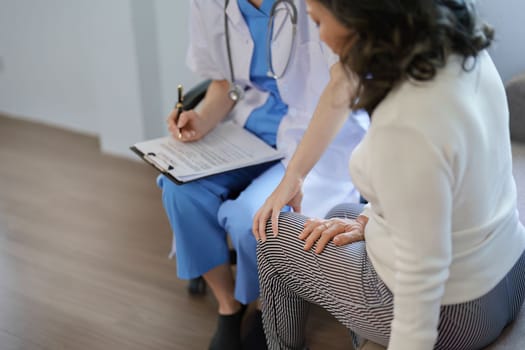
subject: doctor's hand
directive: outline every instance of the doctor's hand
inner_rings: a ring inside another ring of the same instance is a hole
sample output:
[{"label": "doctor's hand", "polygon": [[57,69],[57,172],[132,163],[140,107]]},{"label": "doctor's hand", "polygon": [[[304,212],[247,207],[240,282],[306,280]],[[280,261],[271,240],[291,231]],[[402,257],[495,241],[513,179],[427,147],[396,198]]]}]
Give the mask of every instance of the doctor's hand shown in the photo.
[{"label": "doctor's hand", "polygon": [[168,129],[171,135],[176,139],[184,142],[197,141],[206,135],[215,125],[215,124],[209,122],[198,114],[195,110],[184,111],[179,115],[178,109],[174,108],[169,115],[167,119]]},{"label": "doctor's hand", "polygon": [[252,230],[255,237],[258,240],[266,241],[266,234],[265,229],[267,220],[271,217],[273,235],[277,237],[278,231],[278,218],[282,208],[288,205],[292,208],[294,212],[301,212],[301,203],[303,195],[302,188],[303,179],[300,177],[292,175],[287,172],[275,190],[267,199],[261,208],[256,213],[253,221]]},{"label": "doctor's hand", "polygon": [[331,241],[337,246],[341,246],[360,241],[365,239],[364,234],[366,225],[368,221],[368,216],[360,215],[355,219],[334,218],[325,220],[317,219],[308,219],[304,225],[304,228],[298,238],[305,241],[304,250],[310,250],[316,243],[315,253],[319,254],[323,251],[327,244]]}]

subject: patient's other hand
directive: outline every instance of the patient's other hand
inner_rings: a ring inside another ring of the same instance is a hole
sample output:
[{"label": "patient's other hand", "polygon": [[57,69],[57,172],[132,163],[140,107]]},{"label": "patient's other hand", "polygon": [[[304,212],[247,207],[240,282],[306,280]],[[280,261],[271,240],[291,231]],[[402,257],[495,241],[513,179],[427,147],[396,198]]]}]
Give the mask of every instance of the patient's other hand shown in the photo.
[{"label": "patient's other hand", "polygon": [[364,238],[365,228],[369,218],[363,215],[359,215],[356,219],[333,218],[331,219],[310,219],[306,221],[304,228],[298,238],[305,241],[304,250],[309,250],[317,243],[315,250],[317,254],[321,253],[329,242],[333,241],[336,246],[341,246],[366,239]]}]

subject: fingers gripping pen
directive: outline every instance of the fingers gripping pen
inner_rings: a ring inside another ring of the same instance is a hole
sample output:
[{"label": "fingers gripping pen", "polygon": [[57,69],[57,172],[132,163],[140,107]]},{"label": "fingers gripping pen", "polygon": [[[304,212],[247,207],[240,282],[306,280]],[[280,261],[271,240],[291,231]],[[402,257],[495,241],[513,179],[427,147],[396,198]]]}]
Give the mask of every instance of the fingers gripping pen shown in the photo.
[{"label": "fingers gripping pen", "polygon": [[[180,116],[183,111],[183,87],[182,85],[178,85],[177,90],[178,88],[178,101],[175,106],[175,107],[177,110],[177,115],[175,121],[175,123],[177,126],[178,129],[178,123]],[[182,140],[182,136],[180,128],[179,127],[178,134],[178,138]]]}]

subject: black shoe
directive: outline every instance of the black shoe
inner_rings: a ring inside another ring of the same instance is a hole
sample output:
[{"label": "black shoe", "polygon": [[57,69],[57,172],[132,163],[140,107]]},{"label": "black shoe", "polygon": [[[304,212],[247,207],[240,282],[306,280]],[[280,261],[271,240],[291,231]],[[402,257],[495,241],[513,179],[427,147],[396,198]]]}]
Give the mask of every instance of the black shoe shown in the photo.
[{"label": "black shoe", "polygon": [[201,276],[194,278],[189,280],[187,288],[189,293],[192,295],[197,296],[201,296],[206,294],[206,284],[204,278]]},{"label": "black shoe", "polygon": [[259,310],[255,310],[255,312],[247,318],[243,327],[244,329],[245,337],[243,338],[242,347],[245,350],[268,350],[267,346],[266,339],[264,332],[263,324],[262,319],[262,312]]},{"label": "black shoe", "polygon": [[209,350],[241,350],[240,330],[243,316],[246,309],[246,305],[241,305],[241,309],[232,315],[219,315],[218,318],[217,328],[209,346]]}]

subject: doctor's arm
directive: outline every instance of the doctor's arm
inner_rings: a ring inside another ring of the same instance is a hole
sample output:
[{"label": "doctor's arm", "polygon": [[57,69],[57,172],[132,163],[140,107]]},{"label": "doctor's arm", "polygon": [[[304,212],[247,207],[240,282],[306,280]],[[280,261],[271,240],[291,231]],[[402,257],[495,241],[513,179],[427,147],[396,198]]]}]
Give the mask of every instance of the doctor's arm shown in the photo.
[{"label": "doctor's arm", "polygon": [[351,80],[340,62],[333,64],[330,70],[330,79],[322,94],[305,134],[287,167],[285,175],[278,186],[255,215],[252,227],[253,233],[256,239],[266,240],[265,228],[267,220],[271,217],[273,234],[277,236],[278,218],[281,209],[286,205],[290,205],[295,212],[301,212],[302,184],[307,174],[317,162],[343,125],[350,112],[350,99],[354,94],[356,86],[356,81]]},{"label": "doctor's arm", "polygon": [[193,110],[183,111],[179,116],[176,107],[172,110],[167,119],[168,129],[173,137],[184,142],[199,140],[215,127],[218,123],[224,119],[233,108],[234,102],[228,97],[229,83],[227,80],[213,80],[208,87],[206,94],[200,105],[198,111]]}]

